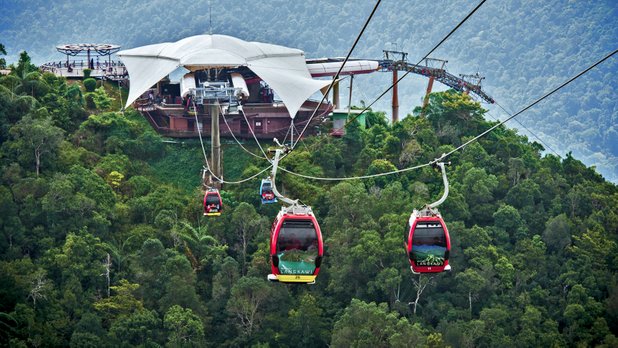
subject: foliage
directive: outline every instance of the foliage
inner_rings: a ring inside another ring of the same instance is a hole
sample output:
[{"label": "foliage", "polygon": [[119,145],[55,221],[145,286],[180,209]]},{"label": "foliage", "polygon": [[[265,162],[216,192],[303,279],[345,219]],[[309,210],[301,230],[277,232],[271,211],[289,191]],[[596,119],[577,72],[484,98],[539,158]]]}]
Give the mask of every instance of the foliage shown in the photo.
[{"label": "foliage", "polygon": [[85,78],[83,81],[84,89],[85,87],[86,92],[94,92],[96,87],[96,80],[93,78]]},{"label": "foliage", "polygon": [[[316,284],[310,287],[268,283],[265,278],[269,270],[269,226],[278,211],[278,205],[261,205],[257,195],[259,178],[240,185],[223,185],[224,214],[216,219],[201,216],[201,145],[196,141],[163,143],[137,111],[107,112],[109,105],[85,111],[81,91],[61,78],[30,71],[25,74],[0,77],[0,301],[0,339],[14,346],[328,346],[466,347],[521,346],[614,346],[618,340],[618,280],[616,276],[618,240],[618,189],[569,154],[565,159],[542,154],[539,147],[502,126],[449,158],[450,194],[440,210],[446,220],[452,241],[450,260],[452,274],[412,276],[402,243],[410,212],[440,197],[444,188],[438,171],[430,167],[365,180],[325,183],[283,174],[276,176],[279,189],[312,205],[322,229],[326,253]],[[484,119],[485,110],[465,96],[449,91],[433,94],[423,117],[411,115],[392,127],[384,121],[381,112],[372,112],[371,126],[364,130],[353,123],[343,138],[309,137],[280,164],[289,170],[313,176],[349,176],[377,174],[427,163],[494,124]],[[241,179],[258,173],[268,163],[245,155],[236,145],[224,145],[225,178]]]}]

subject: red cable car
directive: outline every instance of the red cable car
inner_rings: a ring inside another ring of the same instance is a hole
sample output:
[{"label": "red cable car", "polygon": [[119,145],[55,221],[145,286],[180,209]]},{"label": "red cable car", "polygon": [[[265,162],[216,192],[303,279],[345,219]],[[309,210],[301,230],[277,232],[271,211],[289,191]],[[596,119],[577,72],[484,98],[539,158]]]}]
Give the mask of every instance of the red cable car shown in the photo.
[{"label": "red cable car", "polygon": [[319,271],[323,255],[323,242],[320,227],[310,207],[294,205],[282,208],[272,225],[270,253],[272,274],[268,274],[268,280],[289,283],[314,283]]},{"label": "red cable car", "polygon": [[218,190],[210,188],[206,193],[204,197],[204,216],[220,216],[222,212],[222,202],[221,197]]},{"label": "red cable car", "polygon": [[451,246],[450,239],[447,227],[438,211],[426,208],[420,211],[414,210],[410,217],[406,231],[408,232],[407,241],[407,251],[411,267],[411,271],[415,274],[428,273],[435,273],[452,270],[449,264],[449,259]]}]

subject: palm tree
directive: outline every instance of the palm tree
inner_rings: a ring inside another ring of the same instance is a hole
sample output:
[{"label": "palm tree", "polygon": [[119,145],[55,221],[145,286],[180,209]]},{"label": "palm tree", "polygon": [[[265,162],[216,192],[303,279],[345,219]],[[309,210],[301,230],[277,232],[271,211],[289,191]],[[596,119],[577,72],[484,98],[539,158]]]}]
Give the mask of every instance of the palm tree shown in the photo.
[{"label": "palm tree", "polygon": [[[195,228],[186,221],[180,221],[173,226],[171,232],[173,237],[178,238],[182,243],[186,255],[191,263],[192,267],[195,272],[200,271],[205,263],[222,258],[225,254],[227,246],[218,244],[220,243],[213,237],[207,234],[201,227]],[[203,257],[196,257],[193,250],[195,250]]]}]

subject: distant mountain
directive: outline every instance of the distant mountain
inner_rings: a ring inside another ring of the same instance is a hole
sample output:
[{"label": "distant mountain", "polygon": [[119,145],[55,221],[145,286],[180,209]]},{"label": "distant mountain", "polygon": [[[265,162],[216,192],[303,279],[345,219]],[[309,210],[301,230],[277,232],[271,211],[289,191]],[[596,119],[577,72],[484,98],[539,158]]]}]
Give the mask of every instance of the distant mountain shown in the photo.
[{"label": "distant mountain", "polygon": [[[448,60],[447,69],[454,74],[479,72],[487,78],[482,83],[486,91],[508,110],[516,111],[611,51],[618,47],[618,3],[614,1],[489,1],[431,56]],[[209,31],[209,1],[74,1],[31,1],[3,0],[0,18],[0,42],[4,43],[8,53],[7,62],[15,62],[20,50],[27,50],[35,63],[63,59],[53,48],[60,43],[98,42],[115,43],[127,48],[148,44],[175,40]],[[305,1],[233,1],[212,0],[212,32],[235,36],[248,41],[261,41],[303,49],[308,57],[345,56],[374,5],[373,1],[311,0]],[[618,57],[614,57],[517,119],[561,156],[570,151],[588,165],[594,165],[608,180],[618,181]],[[409,60],[415,63],[446,35],[476,4],[468,1],[398,1],[384,0],[353,55],[366,58],[381,58],[383,48],[409,51]],[[391,75],[386,73],[357,77],[354,81],[354,104],[370,103],[391,83]],[[418,105],[426,87],[426,80],[418,76],[409,76],[400,87],[400,114],[405,115]],[[373,107],[390,113],[390,100],[388,94]],[[487,105],[493,117],[503,119],[507,115],[495,105]],[[523,129],[521,133],[536,141],[540,141]],[[518,128],[522,126],[511,121],[508,126]]]}]

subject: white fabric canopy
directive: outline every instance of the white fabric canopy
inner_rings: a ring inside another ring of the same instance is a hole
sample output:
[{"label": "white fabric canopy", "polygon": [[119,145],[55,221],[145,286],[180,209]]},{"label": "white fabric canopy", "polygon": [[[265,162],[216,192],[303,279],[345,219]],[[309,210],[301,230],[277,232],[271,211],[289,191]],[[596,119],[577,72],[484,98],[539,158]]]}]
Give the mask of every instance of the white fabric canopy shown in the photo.
[{"label": "white fabric canopy", "polygon": [[173,43],[164,43],[139,47],[118,52],[117,54],[125,64],[130,77],[130,91],[126,106],[131,104],[154,84],[181,66],[191,71],[217,67],[219,68],[245,66],[251,70],[263,80],[279,95],[289,111],[291,118],[295,117],[302,104],[314,93],[331,82],[328,80],[313,80],[307,68],[303,51],[276,45],[257,42],[249,42],[225,35],[199,35],[186,38]]}]

